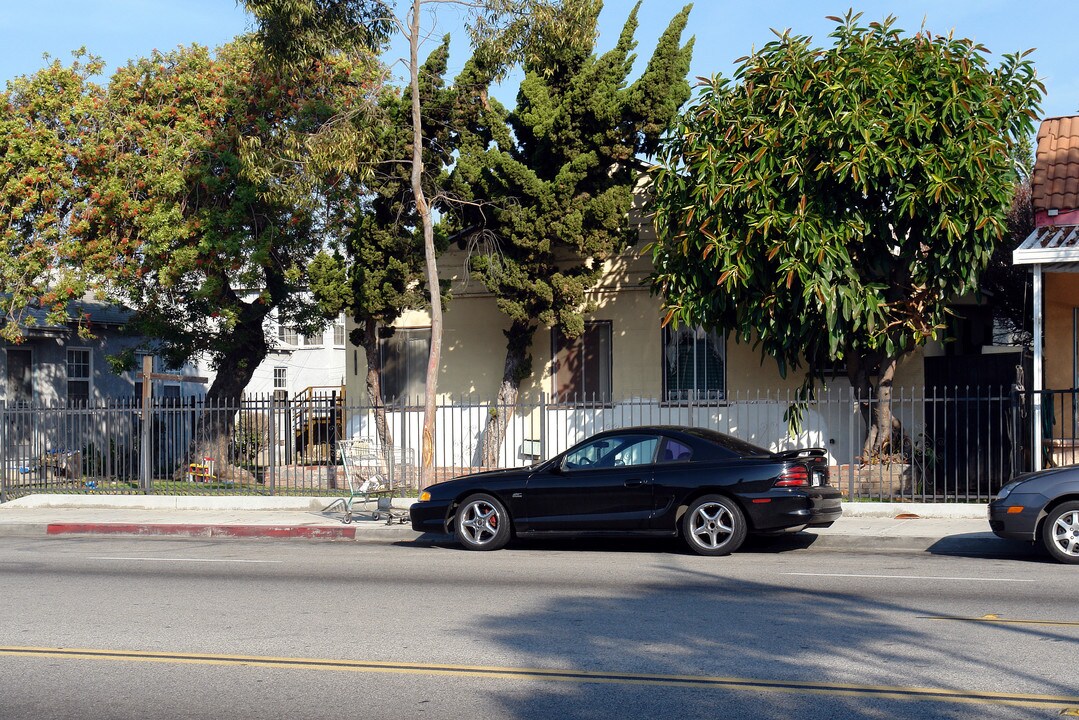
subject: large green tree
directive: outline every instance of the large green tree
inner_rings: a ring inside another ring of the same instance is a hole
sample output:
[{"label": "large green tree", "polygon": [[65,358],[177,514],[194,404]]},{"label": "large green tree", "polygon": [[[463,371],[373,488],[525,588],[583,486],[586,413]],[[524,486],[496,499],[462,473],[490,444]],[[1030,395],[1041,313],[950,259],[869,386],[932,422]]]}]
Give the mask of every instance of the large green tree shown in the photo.
[{"label": "large green tree", "polygon": [[508,112],[493,100],[473,104],[480,109],[463,141],[454,174],[454,189],[469,202],[453,205],[463,236],[482,239],[469,262],[509,321],[503,374],[484,435],[484,465],[495,465],[523,380],[532,374],[531,344],[539,326],[556,327],[570,338],[584,331],[584,314],[590,310],[588,294],[602,275],[604,263],[636,240],[628,218],[643,157],[654,153],[663,134],[691,94],[687,78],[693,43],[680,43],[690,9],[686,7],[668,24],[641,76],[630,84],[639,4],[633,8],[613,49],[600,55],[595,52],[595,29],[601,5],[589,2],[571,2],[589,31],[573,42],[545,43],[545,51],[527,60],[515,110]]},{"label": "large green tree", "polygon": [[85,222],[89,189],[84,175],[85,159],[96,152],[94,137],[102,112],[104,91],[91,80],[102,70],[101,62],[80,52],[69,66],[54,60],[36,74],[12,80],[0,97],[0,326],[0,338],[17,343],[23,339],[23,327],[35,319],[29,309],[43,309],[50,324],[64,324],[68,321],[69,302],[78,299],[87,289],[86,277],[76,259]]},{"label": "large green tree", "polygon": [[[409,44],[408,68],[411,105],[409,120],[412,153],[409,177],[414,211],[423,245],[431,322],[431,346],[426,375],[422,437],[420,487],[428,483],[433,470],[437,381],[441,362],[442,310],[435,233],[435,218],[440,197],[429,196],[424,179],[428,170],[424,156],[424,108],[422,103],[420,46],[431,30],[424,22],[437,20],[431,10],[451,6],[468,13],[469,30],[477,52],[476,62],[492,77],[500,77],[520,59],[544,50],[533,41],[540,27],[551,49],[576,39],[587,26],[579,22],[580,14],[576,6],[566,13],[560,0],[328,0],[242,0],[258,17],[260,36],[273,57],[284,66],[358,49],[380,47],[395,29]],[[584,0],[573,5],[598,5],[599,0]]]},{"label": "large green tree", "polygon": [[[216,51],[194,46],[131,62],[112,78],[107,99],[110,122],[101,127],[93,181],[92,206],[82,251],[90,269],[107,278],[114,291],[135,310],[134,326],[159,341],[162,354],[175,365],[198,354],[208,355],[218,373],[208,392],[209,401],[236,402],[271,346],[265,330],[270,314],[304,332],[322,324],[318,305],[306,291],[308,262],[323,245],[320,189],[333,183],[338,173],[310,160],[320,155],[309,143],[347,108],[360,109],[380,87],[382,70],[372,59],[328,58],[286,72],[263,63],[260,45],[244,37]],[[364,131],[362,116],[354,111],[349,120],[356,132],[344,134],[360,146]],[[216,412],[214,423],[228,425],[232,415]]]},{"label": "large green tree", "polygon": [[891,390],[898,358],[938,334],[944,323],[947,303],[973,286],[1004,233],[1012,189],[1015,140],[1030,133],[1043,89],[1026,54],[1004,55],[999,65],[992,64],[987,49],[967,39],[921,32],[905,35],[891,18],[864,26],[856,13],[836,20],[831,47],[815,48],[810,38],[785,33],[742,60],[732,79],[716,77],[705,84],[664,147],[655,179],[656,228],[654,288],[663,295],[668,321],[730,330],[738,341],[757,343],[784,373],[807,367],[809,380],[820,379],[826,362],[842,361],[856,390],[866,399],[876,383],[877,413],[862,408],[871,424],[864,450],[881,449],[901,429],[889,411]]}]

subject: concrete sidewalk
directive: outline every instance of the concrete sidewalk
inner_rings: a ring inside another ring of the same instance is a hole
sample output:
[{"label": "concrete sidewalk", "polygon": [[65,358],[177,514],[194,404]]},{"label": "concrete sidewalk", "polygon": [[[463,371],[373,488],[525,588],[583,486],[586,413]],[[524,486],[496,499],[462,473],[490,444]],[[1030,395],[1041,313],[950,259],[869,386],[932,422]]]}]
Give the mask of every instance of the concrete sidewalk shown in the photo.
[{"label": "concrete sidewalk", "polygon": [[[219,537],[358,541],[390,543],[421,539],[439,541],[449,538],[417,535],[407,522],[408,500],[394,499],[394,508],[404,521],[374,520],[358,506],[353,524],[344,524],[341,503],[330,498],[310,497],[34,495],[0,504],[0,536],[130,535],[145,536]],[[989,531],[985,504],[865,503],[844,503],[844,516],[830,528],[811,530],[776,541],[808,549],[832,549],[874,551],[905,551],[1007,556],[1032,554],[1030,545],[999,539]]]}]

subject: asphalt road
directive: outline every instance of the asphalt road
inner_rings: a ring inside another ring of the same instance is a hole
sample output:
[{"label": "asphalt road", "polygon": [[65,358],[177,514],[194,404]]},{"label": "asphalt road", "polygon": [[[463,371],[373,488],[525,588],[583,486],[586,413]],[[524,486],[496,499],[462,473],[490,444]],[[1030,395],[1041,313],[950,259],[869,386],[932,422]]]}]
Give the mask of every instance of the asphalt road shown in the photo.
[{"label": "asphalt road", "polygon": [[469,553],[446,546],[89,538],[6,538],[0,551],[0,718],[7,720],[135,718],[562,718],[849,718],[1052,718],[1079,706],[1079,568],[1052,564],[1036,555],[1015,559],[904,554],[833,553],[764,546],[726,558],[693,557],[674,544],[574,543],[518,545],[497,553]]}]

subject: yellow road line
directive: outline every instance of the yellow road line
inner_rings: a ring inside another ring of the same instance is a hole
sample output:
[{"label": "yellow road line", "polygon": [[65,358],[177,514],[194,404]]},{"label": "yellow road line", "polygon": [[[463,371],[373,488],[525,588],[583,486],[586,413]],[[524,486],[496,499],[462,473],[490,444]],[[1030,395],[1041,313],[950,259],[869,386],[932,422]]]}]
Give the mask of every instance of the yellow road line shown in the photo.
[{"label": "yellow road line", "polygon": [[1042,620],[1018,619],[1008,619],[1000,617],[996,615],[987,615],[979,617],[947,616],[917,616],[918,619],[937,620],[946,620],[950,621],[984,623],[1003,624],[1014,624],[1048,626],[1075,627],[1079,627],[1079,621],[1064,621]]},{"label": "yellow road line", "polygon": [[916,701],[928,701],[1068,709],[1079,705],[1079,696],[1065,696],[956,690],[941,688],[866,685],[703,676],[586,671],[564,669],[458,665],[350,660],[117,650],[34,647],[0,647],[0,655],[11,656],[140,662],[228,665],[294,669],[407,674],[425,674],[533,680],[673,686],[711,689],[815,694],[837,696],[881,698]]}]

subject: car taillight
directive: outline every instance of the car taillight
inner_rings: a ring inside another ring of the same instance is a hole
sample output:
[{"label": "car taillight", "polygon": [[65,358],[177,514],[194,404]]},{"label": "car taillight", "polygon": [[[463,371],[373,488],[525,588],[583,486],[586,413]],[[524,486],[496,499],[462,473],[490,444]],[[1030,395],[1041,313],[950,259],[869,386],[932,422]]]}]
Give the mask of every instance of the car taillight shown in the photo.
[{"label": "car taillight", "polygon": [[809,470],[804,466],[796,465],[783,469],[774,485],[776,487],[801,487],[809,485]]}]

